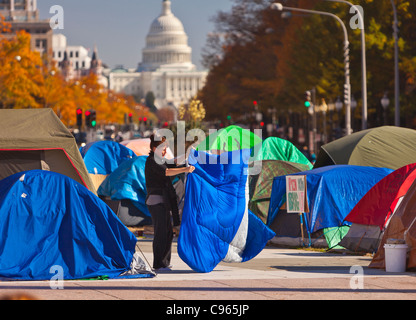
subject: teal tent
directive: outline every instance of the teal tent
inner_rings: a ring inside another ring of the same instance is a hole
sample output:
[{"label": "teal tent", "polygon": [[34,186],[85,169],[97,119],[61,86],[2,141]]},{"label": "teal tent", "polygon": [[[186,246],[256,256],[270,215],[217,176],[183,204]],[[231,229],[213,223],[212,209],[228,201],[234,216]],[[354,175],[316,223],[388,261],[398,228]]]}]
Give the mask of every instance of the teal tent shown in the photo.
[{"label": "teal tent", "polygon": [[263,143],[260,151],[257,155],[256,160],[279,160],[286,161],[303,164],[307,165],[310,170],[313,166],[303,153],[293,145],[290,141],[276,137],[268,137]]}]

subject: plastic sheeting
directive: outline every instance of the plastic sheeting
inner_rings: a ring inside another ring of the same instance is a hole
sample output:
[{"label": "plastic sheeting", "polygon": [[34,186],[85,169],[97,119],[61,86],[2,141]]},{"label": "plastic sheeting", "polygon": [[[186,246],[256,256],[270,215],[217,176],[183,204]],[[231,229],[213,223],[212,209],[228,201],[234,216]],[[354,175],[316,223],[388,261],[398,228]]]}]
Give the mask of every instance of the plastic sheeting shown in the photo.
[{"label": "plastic sheeting", "polygon": [[56,273],[51,270],[62,270],[63,280],[103,277],[116,278],[125,275],[140,277],[148,277],[154,274],[143,269],[143,274],[132,270],[135,259],[135,250],[137,239],[121,222],[106,204],[80,184],[62,174],[38,170],[17,173],[0,181],[0,277],[15,280],[49,280]]},{"label": "plastic sheeting", "polygon": [[416,178],[416,163],[407,165],[396,170],[384,178],[371,188],[367,193],[357,204],[351,211],[346,218],[347,221],[364,225],[375,225],[379,226],[380,230],[384,227],[391,214],[393,213],[400,198],[404,196]]},{"label": "plastic sheeting", "polygon": [[141,212],[150,217],[150,214],[145,203],[147,195],[145,173],[145,164],[148,156],[140,156],[138,157],[124,162],[112,173],[104,180],[97,191],[100,196],[107,196],[111,198],[111,200],[120,200],[129,199]]},{"label": "plastic sheeting", "polygon": [[[352,209],[365,194],[378,182],[393,171],[392,169],[345,165],[334,165],[293,174],[294,175],[305,175],[307,182],[307,196],[310,212],[306,213],[308,230],[311,234],[321,229],[341,226],[345,218]],[[271,224],[278,213],[279,209],[286,201],[286,176],[282,176],[274,178],[270,205],[269,209],[267,225]]]},{"label": "plastic sheeting", "polygon": [[117,169],[120,164],[127,160],[137,158],[133,151],[117,142],[105,140],[91,143],[80,149],[81,154],[83,157],[86,166],[89,173],[92,174],[108,175]]},{"label": "plastic sheeting", "polygon": [[242,262],[250,260],[262,251],[268,240],[275,235],[264,223],[248,210],[248,192],[247,165],[250,154],[249,148],[225,153],[221,155],[211,155],[193,150],[189,158],[189,163],[195,166],[195,171],[187,176],[185,203],[183,212],[181,229],[178,241],[178,253],[182,260],[196,272],[211,272],[221,261],[232,262]]}]

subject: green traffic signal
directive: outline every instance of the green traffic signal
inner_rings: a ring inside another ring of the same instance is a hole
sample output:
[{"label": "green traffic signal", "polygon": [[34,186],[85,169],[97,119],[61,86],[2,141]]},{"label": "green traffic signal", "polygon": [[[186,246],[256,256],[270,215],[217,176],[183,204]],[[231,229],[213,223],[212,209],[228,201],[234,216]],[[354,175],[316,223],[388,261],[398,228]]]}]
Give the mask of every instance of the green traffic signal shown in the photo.
[{"label": "green traffic signal", "polygon": [[305,101],[304,106],[305,104],[305,107],[309,108],[311,106],[311,102],[309,101]]}]

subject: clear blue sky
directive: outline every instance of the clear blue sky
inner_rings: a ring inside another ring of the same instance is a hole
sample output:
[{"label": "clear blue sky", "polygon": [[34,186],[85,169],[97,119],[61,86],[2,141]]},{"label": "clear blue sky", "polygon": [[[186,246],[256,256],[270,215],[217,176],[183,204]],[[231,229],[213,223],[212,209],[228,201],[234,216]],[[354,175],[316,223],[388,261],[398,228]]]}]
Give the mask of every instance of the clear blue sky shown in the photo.
[{"label": "clear blue sky", "polygon": [[[64,30],[56,30],[55,33],[62,33],[67,37],[68,45],[81,45],[92,50],[95,43],[98,48],[99,56],[103,62],[112,67],[121,64],[129,68],[135,68],[141,60],[141,52],[145,45],[145,39],[152,21],[162,12],[162,0],[38,0],[38,7],[41,19],[48,19],[54,15],[49,13],[51,6],[56,5],[62,6],[64,10]],[[230,11],[232,0],[171,0],[173,14],[181,20],[189,39],[189,44],[193,50],[193,62],[201,69],[201,50],[206,41],[206,35],[213,30],[214,26],[210,19],[219,11]]]}]

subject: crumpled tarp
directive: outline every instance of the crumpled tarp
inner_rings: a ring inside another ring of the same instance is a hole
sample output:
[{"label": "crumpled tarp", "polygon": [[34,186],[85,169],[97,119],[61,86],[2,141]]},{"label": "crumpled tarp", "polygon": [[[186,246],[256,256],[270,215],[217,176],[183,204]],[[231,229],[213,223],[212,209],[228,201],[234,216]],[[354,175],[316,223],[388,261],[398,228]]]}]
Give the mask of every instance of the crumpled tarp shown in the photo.
[{"label": "crumpled tarp", "polygon": [[[311,234],[321,229],[335,227],[339,227],[343,224],[351,225],[343,220],[363,196],[378,182],[393,171],[393,169],[346,165],[334,165],[292,174],[290,175],[305,175],[307,182],[307,198],[310,212],[306,213],[308,230]],[[268,216],[267,226],[272,223],[281,207],[286,201],[286,176],[280,176],[274,178]]]},{"label": "crumpled tarp", "polygon": [[147,195],[145,173],[145,164],[148,156],[140,156],[126,161],[125,161],[102,182],[97,192],[100,196],[107,196],[111,198],[111,200],[118,200],[129,199],[144,215],[151,217],[145,202]]}]

